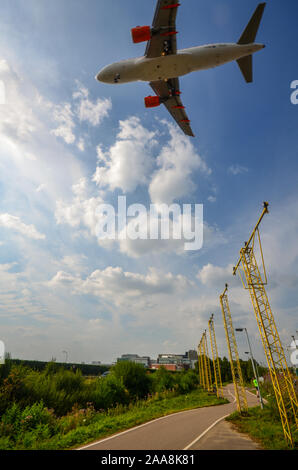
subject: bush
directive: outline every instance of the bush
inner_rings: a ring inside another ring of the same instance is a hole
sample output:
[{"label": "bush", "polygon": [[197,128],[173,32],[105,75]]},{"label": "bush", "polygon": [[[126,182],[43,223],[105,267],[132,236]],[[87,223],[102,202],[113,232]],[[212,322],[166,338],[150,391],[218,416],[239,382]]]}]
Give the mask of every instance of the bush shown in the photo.
[{"label": "bush", "polygon": [[119,362],[113,367],[110,375],[114,376],[123,383],[124,386],[127,390],[131,399],[142,398],[146,396],[150,393],[151,389],[151,382],[150,378],[146,372],[146,369],[140,364],[136,364],[132,362],[126,361],[122,361],[124,362]]},{"label": "bush", "polygon": [[12,403],[17,402],[22,405],[26,405],[29,395],[29,393],[24,384],[24,379],[28,371],[27,369],[21,366],[13,366],[10,371],[7,377],[3,380],[3,384],[0,388],[0,414],[2,414]]},{"label": "bush", "polygon": [[19,404],[14,403],[11,407],[6,410],[1,419],[0,426],[0,436],[3,442],[5,438],[9,437],[15,441],[22,439],[29,438],[31,447],[32,442],[30,441],[40,438],[47,438],[52,436],[56,430],[56,419],[53,412],[44,407],[44,403],[41,401],[25,408],[22,410]]},{"label": "bush", "polygon": [[152,378],[153,382],[153,387],[155,392],[162,392],[168,390],[172,390],[176,384],[175,377],[173,373],[168,371],[165,367],[160,367],[154,374]]},{"label": "bush", "polygon": [[194,371],[188,371],[183,373],[181,373],[179,377],[178,384],[178,392],[182,394],[187,393],[194,389],[198,384],[198,378],[197,374],[194,373]]},{"label": "bush", "polygon": [[129,394],[124,385],[122,380],[114,374],[110,374],[105,378],[98,378],[95,383],[93,391],[90,397],[90,401],[93,403],[96,410],[106,410],[115,406],[118,404],[127,404],[129,401]]}]

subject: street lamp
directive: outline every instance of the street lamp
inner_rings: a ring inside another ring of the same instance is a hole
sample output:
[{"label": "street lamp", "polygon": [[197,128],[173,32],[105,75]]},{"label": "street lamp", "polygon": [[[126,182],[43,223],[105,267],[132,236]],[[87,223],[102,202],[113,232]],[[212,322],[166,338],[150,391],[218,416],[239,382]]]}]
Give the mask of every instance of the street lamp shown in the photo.
[{"label": "street lamp", "polygon": [[247,339],[250,352],[251,360],[252,365],[255,378],[257,382],[257,386],[259,397],[260,405],[262,410],[264,407],[263,402],[259,385],[259,379],[257,371],[257,366],[253,357],[251,346],[249,339],[248,333],[246,328],[236,328],[237,333],[238,332],[241,332],[245,331]]},{"label": "street lamp", "polygon": [[64,351],[61,352],[64,353],[66,355],[65,362],[66,363],[67,363],[68,357],[68,352],[64,350]]}]

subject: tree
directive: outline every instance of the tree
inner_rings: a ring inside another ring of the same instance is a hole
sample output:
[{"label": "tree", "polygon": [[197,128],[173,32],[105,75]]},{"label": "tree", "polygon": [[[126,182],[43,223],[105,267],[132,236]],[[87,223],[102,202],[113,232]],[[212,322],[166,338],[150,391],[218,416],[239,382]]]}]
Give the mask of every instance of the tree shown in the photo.
[{"label": "tree", "polygon": [[131,398],[142,398],[146,396],[150,392],[151,386],[151,381],[148,375],[147,375],[145,367],[143,365],[134,363],[129,361],[121,361],[114,366],[111,371],[112,374],[119,379],[121,379],[125,387],[128,391]]}]

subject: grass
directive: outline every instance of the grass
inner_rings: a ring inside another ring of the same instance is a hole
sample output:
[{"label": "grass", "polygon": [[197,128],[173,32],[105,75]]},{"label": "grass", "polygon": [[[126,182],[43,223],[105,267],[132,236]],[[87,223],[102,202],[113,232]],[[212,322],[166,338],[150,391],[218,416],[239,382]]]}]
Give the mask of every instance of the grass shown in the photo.
[{"label": "grass", "polygon": [[0,440],[0,449],[10,449],[45,450],[72,449],[91,442],[144,423],[160,417],[181,411],[203,407],[217,405],[227,403],[225,399],[217,399],[216,395],[211,395],[199,388],[198,388],[184,395],[177,395],[169,393],[165,394],[157,394],[147,400],[142,400],[126,407],[121,406],[111,409],[106,412],[96,412],[84,423],[86,420],[74,420],[73,415],[69,414],[68,416],[57,419],[56,433],[52,436],[45,430],[23,433],[13,442],[6,439]]},{"label": "grass", "polygon": [[[262,411],[260,407],[249,408],[247,415],[241,416],[237,411],[225,419],[234,424],[238,431],[248,434],[252,439],[260,444],[263,449],[272,450],[290,450],[285,440],[282,426],[280,420],[272,416],[272,410],[266,405]],[[292,430],[295,449],[298,450],[298,434],[296,429],[295,431],[294,426]]]}]

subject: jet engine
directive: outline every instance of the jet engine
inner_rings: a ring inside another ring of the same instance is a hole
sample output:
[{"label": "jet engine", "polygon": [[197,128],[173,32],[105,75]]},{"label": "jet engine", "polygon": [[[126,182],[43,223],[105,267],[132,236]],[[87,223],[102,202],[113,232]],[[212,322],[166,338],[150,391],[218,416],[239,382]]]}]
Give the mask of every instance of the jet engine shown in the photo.
[{"label": "jet engine", "polygon": [[151,40],[152,34],[150,26],[138,26],[138,27],[131,29],[132,39],[134,43],[139,43]]},{"label": "jet engine", "polygon": [[145,98],[145,107],[147,108],[151,108],[159,106],[161,104],[161,100],[159,96],[148,96],[146,97]]}]

